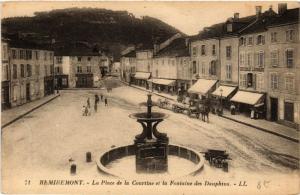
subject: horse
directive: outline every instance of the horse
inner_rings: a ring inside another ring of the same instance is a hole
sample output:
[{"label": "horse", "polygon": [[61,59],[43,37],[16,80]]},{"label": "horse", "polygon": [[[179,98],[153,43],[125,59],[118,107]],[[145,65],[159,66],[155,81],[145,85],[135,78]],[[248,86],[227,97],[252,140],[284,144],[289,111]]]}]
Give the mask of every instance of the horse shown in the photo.
[{"label": "horse", "polygon": [[205,117],[207,117],[207,122],[209,122],[209,117],[210,107],[208,105],[202,104],[203,105],[199,106],[199,108],[201,116],[202,121],[206,122],[205,121]]}]

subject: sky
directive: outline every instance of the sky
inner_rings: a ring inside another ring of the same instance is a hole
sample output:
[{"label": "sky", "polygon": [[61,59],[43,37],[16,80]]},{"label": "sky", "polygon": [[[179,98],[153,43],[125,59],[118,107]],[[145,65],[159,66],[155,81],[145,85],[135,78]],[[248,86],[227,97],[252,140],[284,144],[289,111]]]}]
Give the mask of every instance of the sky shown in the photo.
[{"label": "sky", "polygon": [[[102,8],[114,10],[126,10],[138,17],[145,16],[149,16],[157,18],[173,26],[182,32],[188,35],[193,35],[198,33],[204,27],[217,23],[224,22],[236,12],[240,13],[240,17],[242,17],[255,14],[255,6],[258,5],[262,6],[262,11],[268,10],[271,5],[273,10],[277,12],[278,2],[265,1],[255,2],[211,2],[188,1],[182,2],[178,2],[170,1],[166,2],[156,1],[148,1],[130,2],[120,1],[116,2],[110,1],[101,2],[97,1],[79,1],[75,2],[57,1],[40,2],[42,1],[20,2],[7,2],[3,3],[1,12],[2,18],[17,16],[33,16],[36,11],[49,11],[53,9],[61,9],[73,7],[77,7],[81,8],[83,7]],[[288,9],[300,7],[299,2],[293,1],[295,2],[288,2]]]}]

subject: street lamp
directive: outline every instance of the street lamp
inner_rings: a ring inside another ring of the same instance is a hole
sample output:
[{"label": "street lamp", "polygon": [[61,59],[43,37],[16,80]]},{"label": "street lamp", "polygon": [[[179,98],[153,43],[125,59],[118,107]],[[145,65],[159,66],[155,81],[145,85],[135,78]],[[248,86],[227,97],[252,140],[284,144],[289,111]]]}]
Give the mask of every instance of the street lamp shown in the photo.
[{"label": "street lamp", "polygon": [[223,114],[223,110],[222,97],[223,89],[221,87],[220,91],[221,99],[221,107],[220,114],[222,115]]}]

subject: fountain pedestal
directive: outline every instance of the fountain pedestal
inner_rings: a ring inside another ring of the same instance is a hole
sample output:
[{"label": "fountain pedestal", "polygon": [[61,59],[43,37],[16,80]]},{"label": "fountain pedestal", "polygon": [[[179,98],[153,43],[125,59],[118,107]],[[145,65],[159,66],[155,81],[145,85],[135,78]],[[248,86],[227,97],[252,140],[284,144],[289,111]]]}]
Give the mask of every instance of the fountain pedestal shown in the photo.
[{"label": "fountain pedestal", "polygon": [[147,109],[147,113],[136,113],[129,116],[136,119],[141,124],[143,128],[143,132],[135,137],[134,143],[135,147],[136,163],[136,172],[141,173],[141,172],[152,173],[166,172],[168,169],[168,148],[169,140],[166,134],[158,132],[157,127],[158,124],[163,121],[163,119],[167,117],[167,115],[162,113],[154,112],[151,111],[152,105],[151,94],[148,94]]}]

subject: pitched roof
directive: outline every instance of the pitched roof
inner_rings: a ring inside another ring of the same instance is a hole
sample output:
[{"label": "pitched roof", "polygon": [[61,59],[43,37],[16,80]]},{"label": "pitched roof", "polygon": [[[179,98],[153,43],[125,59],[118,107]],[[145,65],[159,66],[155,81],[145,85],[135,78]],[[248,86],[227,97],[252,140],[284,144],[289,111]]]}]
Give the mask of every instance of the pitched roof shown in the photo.
[{"label": "pitched roof", "polygon": [[38,44],[38,43],[26,40],[16,39],[9,39],[11,40],[7,40],[7,41],[9,45],[9,47],[14,48],[30,49],[45,50],[53,51],[53,49],[51,45],[49,44]]},{"label": "pitched roof", "polygon": [[136,57],[136,52],[137,51],[133,50],[121,56],[124,57],[132,57],[132,58]]},{"label": "pitched roof", "polygon": [[295,23],[299,23],[299,16],[300,8],[296,8],[292,9],[287,9],[283,14],[279,15],[279,14],[275,17],[273,17],[268,26],[274,26],[286,24]]},{"label": "pitched roof", "polygon": [[97,51],[93,49],[93,48],[83,44],[63,44],[65,45],[57,46],[56,45],[55,51],[55,55],[60,56],[100,56],[100,53]]},{"label": "pitched roof", "polygon": [[156,54],[156,57],[161,57],[165,56],[172,57],[176,57],[189,56],[189,48],[187,44],[186,43],[186,39],[184,38],[178,38],[174,40],[170,43],[170,44],[161,50]]}]

